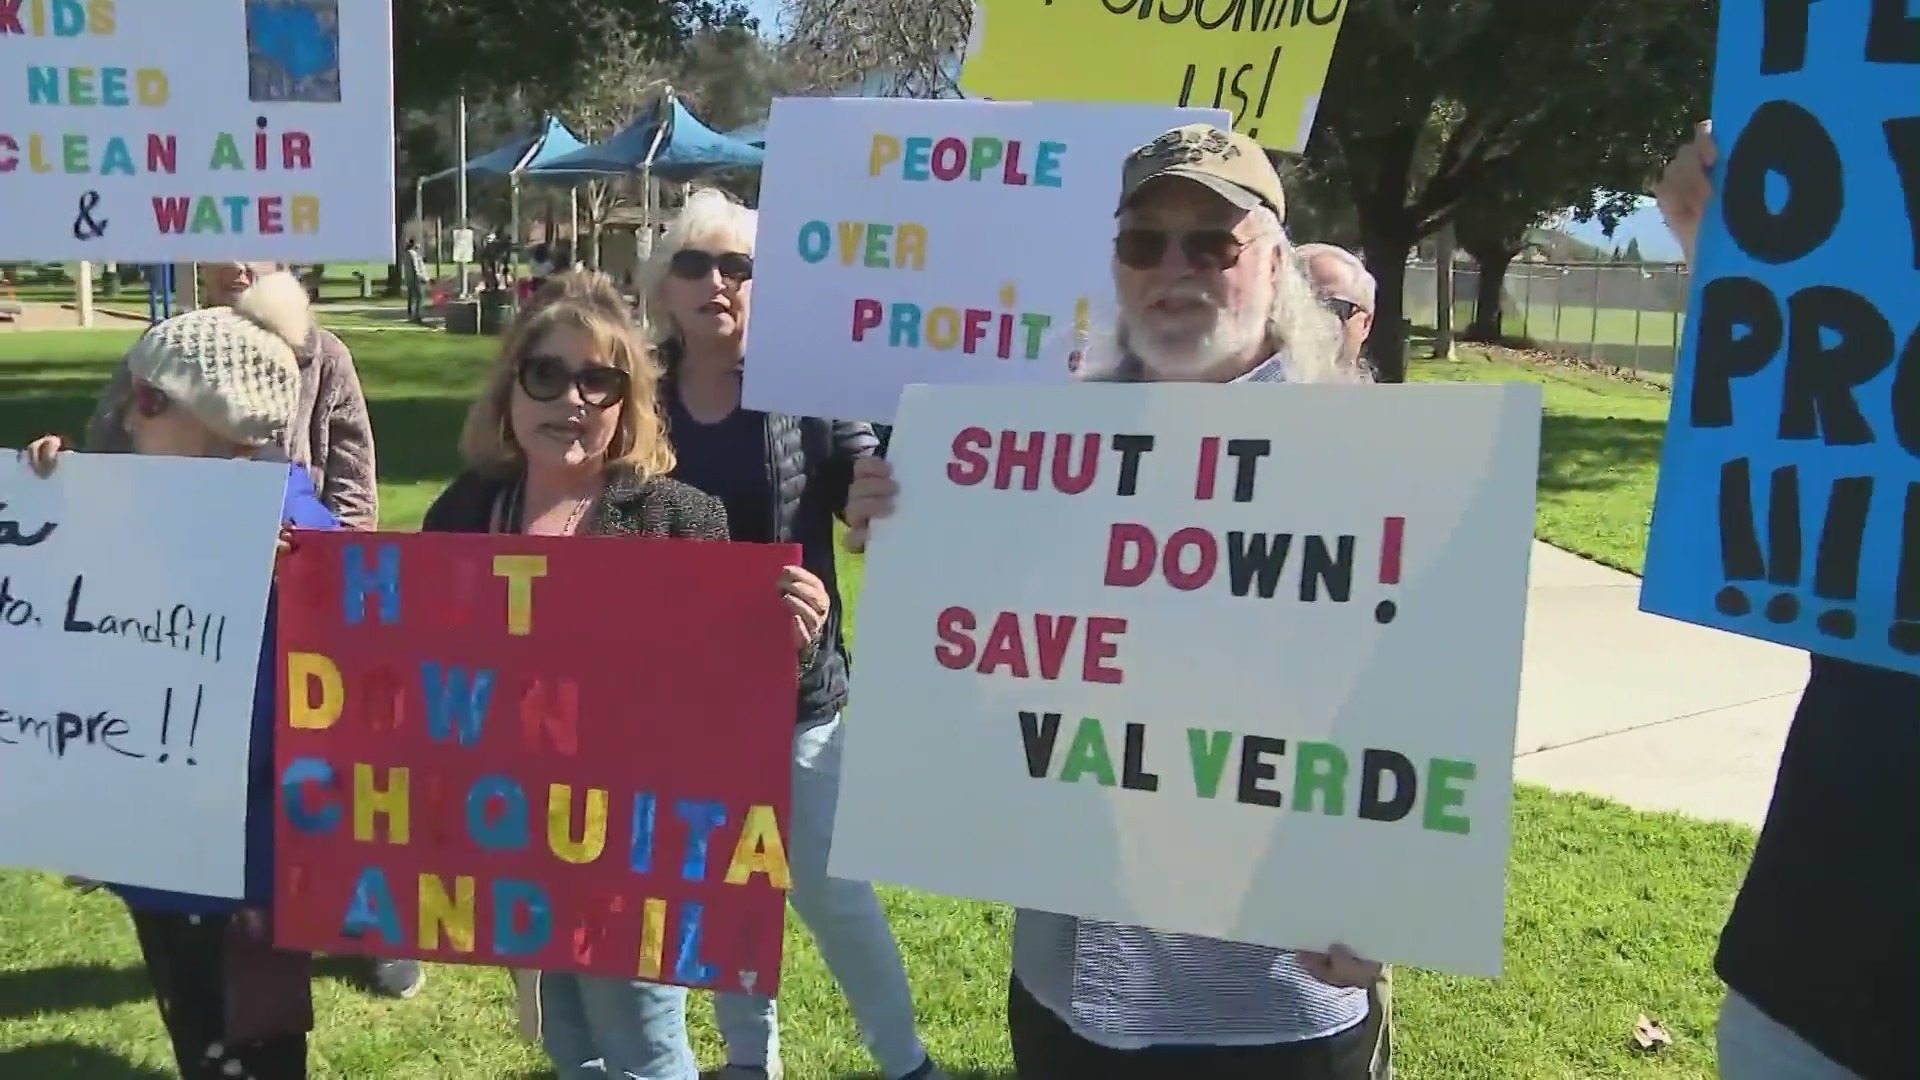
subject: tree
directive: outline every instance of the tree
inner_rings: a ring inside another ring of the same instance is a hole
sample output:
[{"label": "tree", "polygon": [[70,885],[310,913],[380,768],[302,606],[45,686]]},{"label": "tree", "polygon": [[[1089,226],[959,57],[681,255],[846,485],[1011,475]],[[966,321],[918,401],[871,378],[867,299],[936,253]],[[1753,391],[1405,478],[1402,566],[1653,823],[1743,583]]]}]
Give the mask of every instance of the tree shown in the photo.
[{"label": "tree", "polygon": [[539,88],[554,96],[565,96],[587,73],[587,67],[608,41],[623,39],[641,42],[655,56],[670,57],[700,28],[716,26],[756,27],[756,22],[740,0],[548,0],[537,4],[511,0],[404,0],[394,6],[397,98],[401,104],[436,109],[463,89],[476,95],[522,87]]},{"label": "tree", "polygon": [[[565,98],[560,110],[574,131],[583,140],[591,144],[611,136],[632,121],[645,107],[658,103],[671,88],[672,68],[657,57],[651,45],[638,32],[622,31],[611,34],[581,66],[573,92]],[[612,211],[627,204],[637,191],[638,180],[632,176],[593,176],[579,185],[583,196],[581,207],[591,231],[589,264],[598,266],[603,229]]]},{"label": "tree", "polygon": [[1373,357],[1383,380],[1404,379],[1403,297],[1406,260],[1419,241],[1455,219],[1469,199],[1517,189],[1504,206],[1485,207],[1482,216],[1501,244],[1508,246],[1535,216],[1550,210],[1571,184],[1590,194],[1608,180],[1594,168],[1595,157],[1628,173],[1637,153],[1650,160],[1680,142],[1690,120],[1702,114],[1714,28],[1714,0],[1591,0],[1575,6],[1532,0],[1352,0],[1334,57],[1307,163],[1312,170],[1347,189],[1358,219],[1360,247],[1380,286]]},{"label": "tree", "polygon": [[752,31],[731,27],[702,30],[688,40],[675,66],[675,88],[698,116],[715,130],[726,131],[765,117],[773,97],[790,89],[795,79],[766,41]]},{"label": "tree", "polygon": [[957,67],[972,24],[971,0],[784,0],[785,23],[794,29],[782,44],[786,60],[802,73],[808,89],[831,91],[859,83],[870,96],[930,98],[958,96]]},{"label": "tree", "polygon": [[1506,276],[1513,260],[1523,253],[1535,232],[1551,228],[1568,216],[1581,221],[1599,220],[1607,234],[1635,207],[1635,196],[1625,193],[1596,191],[1594,184],[1606,182],[1602,168],[1570,172],[1560,159],[1549,156],[1531,156],[1516,163],[1509,181],[1498,185],[1487,184],[1466,195],[1455,213],[1454,222],[1458,242],[1478,266],[1473,320],[1465,336],[1470,340],[1494,342],[1502,338]]},{"label": "tree", "polygon": [[1644,264],[1645,260],[1637,238],[1630,238],[1623,255],[1623,260],[1628,263],[1636,265]]}]

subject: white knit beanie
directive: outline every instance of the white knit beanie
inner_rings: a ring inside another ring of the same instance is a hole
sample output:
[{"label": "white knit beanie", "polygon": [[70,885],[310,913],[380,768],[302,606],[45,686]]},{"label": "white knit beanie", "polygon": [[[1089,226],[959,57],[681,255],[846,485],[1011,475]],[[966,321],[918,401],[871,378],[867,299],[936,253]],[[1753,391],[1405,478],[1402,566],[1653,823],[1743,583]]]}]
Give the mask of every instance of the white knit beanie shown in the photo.
[{"label": "white knit beanie", "polygon": [[276,273],[263,276],[239,295],[233,306],[192,311],[157,324],[139,339],[127,358],[131,376],[153,387],[218,435],[245,446],[258,447],[274,441],[291,425],[298,400],[300,375],[294,351],[311,333],[312,322],[305,289],[292,274]]}]

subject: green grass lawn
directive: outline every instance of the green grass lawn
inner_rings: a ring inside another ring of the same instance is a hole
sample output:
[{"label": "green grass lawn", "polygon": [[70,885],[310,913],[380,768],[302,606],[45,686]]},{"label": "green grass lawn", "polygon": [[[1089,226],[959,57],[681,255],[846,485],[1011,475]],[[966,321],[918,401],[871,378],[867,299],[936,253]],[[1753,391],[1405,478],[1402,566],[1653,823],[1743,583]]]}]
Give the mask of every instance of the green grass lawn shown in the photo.
[{"label": "green grass lawn", "polygon": [[[1504,979],[1494,982],[1401,972],[1398,987],[1398,1072],[1409,1080],[1581,1080],[1712,1077],[1712,1022],[1720,991],[1709,965],[1714,938],[1751,852],[1747,830],[1634,812],[1611,804],[1522,788],[1516,800]],[[40,874],[0,873],[0,1077],[45,1080],[121,1080],[167,1076],[163,1038],[124,913],[108,897],[79,895]],[[1569,369],[1527,364],[1464,349],[1458,362],[1420,364],[1416,377],[1456,381],[1531,379],[1547,388],[1539,534],[1550,541],[1627,568],[1637,568],[1667,398],[1659,392]],[[319,985],[314,1076],[330,1078],[534,1078],[550,1076],[537,1050],[513,1036],[509,979],[496,969],[436,967],[425,995],[405,1004],[371,1000],[349,985],[347,963],[327,960]],[[390,527],[411,527],[454,468],[453,439],[489,344],[408,328],[369,329],[341,323],[369,392],[379,442],[384,510]],[[981,1080],[1011,1076],[1002,1015],[1009,915],[1002,907],[883,890],[913,978],[926,1041],[955,1074]],[[127,332],[24,333],[0,338],[0,446],[49,430],[77,431]],[[872,1076],[847,1012],[805,935],[794,927],[782,981],[783,1045],[794,1080]],[[1659,1019],[1673,1035],[1675,1045],[1653,1056],[1630,1049],[1630,1030],[1641,1013]],[[695,1009],[704,1062],[719,1064],[704,1006]],[[860,563],[850,558],[842,568],[850,607],[858,591]],[[1357,881],[1314,883],[1329,888],[1366,887]]]}]

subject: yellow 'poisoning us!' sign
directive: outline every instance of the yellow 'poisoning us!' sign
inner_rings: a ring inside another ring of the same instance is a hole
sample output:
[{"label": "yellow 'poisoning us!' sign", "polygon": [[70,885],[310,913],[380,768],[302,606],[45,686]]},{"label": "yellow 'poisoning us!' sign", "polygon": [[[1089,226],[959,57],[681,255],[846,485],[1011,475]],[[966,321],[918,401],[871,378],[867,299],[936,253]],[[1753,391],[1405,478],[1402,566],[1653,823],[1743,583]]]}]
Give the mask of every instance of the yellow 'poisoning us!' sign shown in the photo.
[{"label": "yellow 'poisoning us!' sign", "polygon": [[961,85],[969,95],[1003,100],[1128,102],[1222,108],[1232,113],[1235,128],[1272,149],[1299,153],[1308,139],[1347,0],[976,0],[973,35],[961,74]]}]

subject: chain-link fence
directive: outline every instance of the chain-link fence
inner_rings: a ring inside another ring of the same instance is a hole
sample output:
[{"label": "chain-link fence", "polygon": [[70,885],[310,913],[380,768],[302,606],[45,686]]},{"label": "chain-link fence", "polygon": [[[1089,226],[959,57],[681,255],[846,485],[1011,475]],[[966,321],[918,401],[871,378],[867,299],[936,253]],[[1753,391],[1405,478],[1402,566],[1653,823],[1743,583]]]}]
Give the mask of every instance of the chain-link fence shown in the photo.
[{"label": "chain-link fence", "polygon": [[[1689,279],[1684,265],[1648,264],[1551,264],[1514,262],[1503,283],[1503,337],[1529,341],[1538,349],[1662,378],[1671,377],[1684,326]],[[1436,308],[1436,270],[1431,263],[1408,266],[1404,293],[1405,315],[1415,325],[1433,326]],[[1473,319],[1480,274],[1471,264],[1458,264],[1453,275],[1453,328],[1462,333]]]}]

